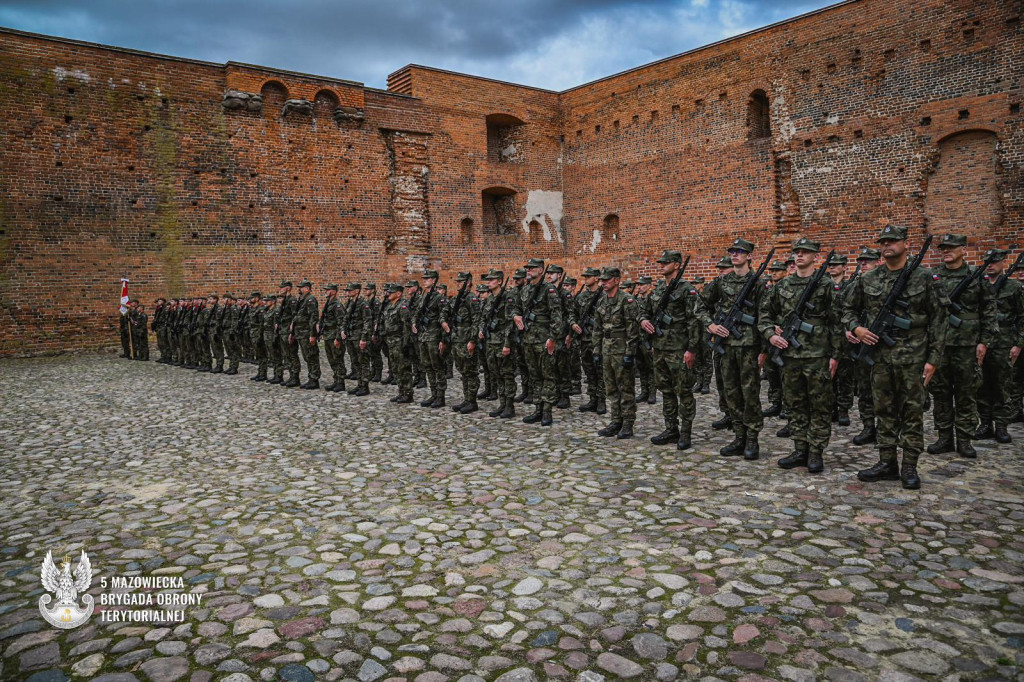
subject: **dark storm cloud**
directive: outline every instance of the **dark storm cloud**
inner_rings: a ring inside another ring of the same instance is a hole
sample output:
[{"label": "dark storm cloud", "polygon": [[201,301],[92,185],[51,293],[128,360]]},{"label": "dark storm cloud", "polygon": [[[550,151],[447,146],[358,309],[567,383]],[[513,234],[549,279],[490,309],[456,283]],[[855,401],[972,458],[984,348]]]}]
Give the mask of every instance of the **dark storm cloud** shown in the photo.
[{"label": "dark storm cloud", "polygon": [[382,88],[387,74],[408,63],[417,63],[560,90],[827,5],[822,0],[684,0],[676,2],[653,0],[524,0],[517,2],[487,0],[446,0],[438,2],[403,0],[371,0],[352,3],[326,0],[135,0],[0,0],[0,26],[222,63],[230,60],[355,80]]}]

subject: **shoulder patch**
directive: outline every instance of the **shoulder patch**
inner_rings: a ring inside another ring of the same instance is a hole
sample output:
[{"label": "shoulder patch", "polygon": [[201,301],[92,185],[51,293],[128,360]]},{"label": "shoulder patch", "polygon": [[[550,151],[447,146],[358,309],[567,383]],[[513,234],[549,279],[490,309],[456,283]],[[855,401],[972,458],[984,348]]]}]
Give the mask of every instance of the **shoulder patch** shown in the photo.
[{"label": "shoulder patch", "polygon": [[554,288],[549,288],[549,293],[555,293],[556,291],[556,289]]},{"label": "shoulder patch", "polygon": [[629,303],[633,303],[634,301],[634,299],[628,298],[627,301]]},{"label": "shoulder patch", "polygon": [[689,294],[692,295],[697,295],[698,293],[696,289],[690,289]]},{"label": "shoulder patch", "polygon": [[940,276],[937,274],[933,274],[932,276],[934,281],[938,281],[940,280]]},{"label": "shoulder patch", "polygon": [[837,284],[834,285],[834,290],[838,291],[841,289],[841,285]]}]

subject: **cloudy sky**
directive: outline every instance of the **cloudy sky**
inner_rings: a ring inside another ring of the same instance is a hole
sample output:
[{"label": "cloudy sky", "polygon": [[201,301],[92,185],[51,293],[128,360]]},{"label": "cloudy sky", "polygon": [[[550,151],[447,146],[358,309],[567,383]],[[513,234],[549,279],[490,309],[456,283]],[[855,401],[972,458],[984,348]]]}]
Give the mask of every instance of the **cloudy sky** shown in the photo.
[{"label": "cloudy sky", "polygon": [[387,74],[410,62],[559,90],[684,51],[831,4],[830,0],[391,0],[4,0],[0,0],[0,26],[222,63],[230,60],[359,81],[384,88]]}]

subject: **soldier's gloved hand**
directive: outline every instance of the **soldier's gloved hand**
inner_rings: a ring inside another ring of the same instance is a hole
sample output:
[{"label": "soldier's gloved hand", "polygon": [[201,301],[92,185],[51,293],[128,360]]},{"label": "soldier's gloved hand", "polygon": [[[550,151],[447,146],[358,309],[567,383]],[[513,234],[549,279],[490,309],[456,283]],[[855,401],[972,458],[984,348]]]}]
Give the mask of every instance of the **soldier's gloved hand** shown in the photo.
[{"label": "soldier's gloved hand", "polygon": [[629,367],[633,366],[634,361],[633,356],[629,355],[625,355],[623,358],[623,367]]}]

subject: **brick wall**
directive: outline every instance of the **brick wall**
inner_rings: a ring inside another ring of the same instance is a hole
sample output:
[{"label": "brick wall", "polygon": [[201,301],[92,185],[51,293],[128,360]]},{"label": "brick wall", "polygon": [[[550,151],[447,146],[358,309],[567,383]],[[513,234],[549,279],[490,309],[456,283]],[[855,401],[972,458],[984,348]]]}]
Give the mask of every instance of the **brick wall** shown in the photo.
[{"label": "brick wall", "polygon": [[890,219],[914,229],[970,233],[975,252],[993,245],[1024,246],[1024,132],[1020,110],[1024,56],[1019,3],[994,0],[858,0],[559,93],[412,65],[391,74],[387,93],[345,81],[233,63],[219,65],[5,31],[0,36],[0,356],[115,345],[116,305],[121,275],[131,277],[131,293],[148,302],[157,296],[270,290],[283,277],[331,281],[400,279],[429,264],[449,282],[460,269],[512,268],[534,254],[576,267],[614,263],[633,275],[653,272],[656,255],[669,246],[694,254],[692,274],[708,274],[727,243],[740,234],[758,243],[760,252],[806,233],[851,253]]}]

